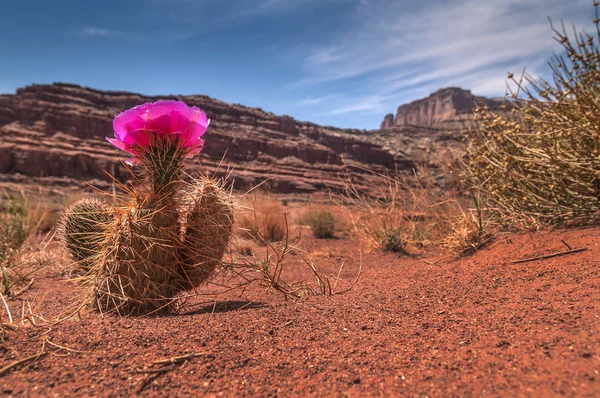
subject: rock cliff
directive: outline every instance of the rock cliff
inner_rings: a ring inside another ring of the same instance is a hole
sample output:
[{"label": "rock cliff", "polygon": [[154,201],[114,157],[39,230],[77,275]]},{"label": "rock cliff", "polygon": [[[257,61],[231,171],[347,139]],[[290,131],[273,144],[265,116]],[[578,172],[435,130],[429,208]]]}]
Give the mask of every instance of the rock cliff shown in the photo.
[{"label": "rock cliff", "polygon": [[423,99],[420,99],[407,104],[401,105],[398,109],[395,117],[391,114],[386,115],[381,125],[381,129],[387,129],[397,126],[444,127],[449,127],[455,125],[463,119],[471,115],[474,109],[478,105],[482,106],[486,105],[492,109],[499,109],[503,104],[507,105],[507,102],[502,99],[492,99],[473,95],[470,91],[454,87],[450,87],[441,89]]},{"label": "rock cliff", "polygon": [[[236,188],[245,189],[267,180],[275,192],[312,192],[329,188],[336,189],[343,187],[338,174],[347,166],[354,167],[357,185],[368,189],[372,175],[360,169],[410,169],[414,164],[404,154],[394,153],[382,143],[373,142],[362,131],[330,128],[298,121],[288,116],[278,116],[260,109],[225,103],[203,95],[188,96],[162,96],[160,99],[180,98],[188,104],[197,106],[204,110],[211,119],[211,125],[205,136],[206,145],[195,168],[220,175],[228,173]],[[159,99],[130,92],[102,91],[64,83],[46,85],[34,85],[18,89],[15,95],[0,95],[0,180],[18,182],[25,180],[41,180],[62,185],[91,183],[105,188],[111,180],[107,172],[124,181],[129,174],[118,160],[126,158],[126,154],[116,149],[105,140],[105,136],[112,136],[112,119],[119,112],[142,103]]]}]

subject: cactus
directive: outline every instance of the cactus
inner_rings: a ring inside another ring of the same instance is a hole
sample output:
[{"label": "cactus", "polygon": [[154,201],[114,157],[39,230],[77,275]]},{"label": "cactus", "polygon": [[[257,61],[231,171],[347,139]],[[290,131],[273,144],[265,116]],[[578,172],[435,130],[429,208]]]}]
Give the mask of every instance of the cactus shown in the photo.
[{"label": "cactus", "polygon": [[[89,259],[90,304],[101,311],[117,311],[122,314],[131,313],[143,313],[166,310],[178,293],[195,288],[207,281],[221,262],[231,237],[233,224],[233,206],[228,193],[217,183],[208,179],[184,181],[184,160],[199,153],[204,144],[200,137],[209,125],[206,115],[197,108],[190,108],[181,102],[171,101],[160,101],[133,108],[117,116],[114,121],[115,137],[108,139],[113,145],[134,155],[128,162],[138,165],[141,177],[121,202],[94,236],[103,236],[100,240],[88,239],[86,234],[74,245],[65,240],[67,247],[86,248],[73,254]],[[89,211],[82,208],[83,219],[87,220]],[[76,229],[81,230],[84,222],[78,222]],[[99,253],[89,257],[88,252]]]},{"label": "cactus", "polygon": [[156,214],[142,206],[133,205],[119,209],[118,216],[108,229],[110,238],[103,247],[102,256],[95,269],[94,276],[93,305],[102,310],[116,309],[121,312],[147,312],[164,308],[179,291],[183,290],[178,271],[180,262],[178,252],[179,241],[177,219],[173,220],[170,225],[164,220],[156,221]]},{"label": "cactus", "polygon": [[109,206],[104,203],[94,199],[81,199],[70,206],[65,212],[60,222],[60,228],[61,236],[67,250],[73,259],[78,262],[83,269],[89,269],[93,261],[100,253],[100,249],[103,242],[106,238],[106,229],[113,220],[115,216]]},{"label": "cactus", "polygon": [[215,182],[207,179],[191,187],[187,194],[188,206],[188,212],[185,218],[185,228],[183,240],[183,271],[187,280],[192,287],[197,287],[211,276],[220,262],[229,244],[232,232],[234,216],[233,205],[228,194]]},{"label": "cactus", "polygon": [[106,239],[101,250],[101,254],[93,269],[92,305],[103,311],[117,310],[121,313],[146,313],[166,309],[178,293],[195,288],[209,279],[221,261],[230,241],[233,225],[233,206],[228,193],[213,181],[207,179],[201,182],[194,182],[190,188],[171,191],[169,200],[162,196],[158,199],[151,194],[144,199],[135,200],[117,209],[117,217],[106,227]]}]

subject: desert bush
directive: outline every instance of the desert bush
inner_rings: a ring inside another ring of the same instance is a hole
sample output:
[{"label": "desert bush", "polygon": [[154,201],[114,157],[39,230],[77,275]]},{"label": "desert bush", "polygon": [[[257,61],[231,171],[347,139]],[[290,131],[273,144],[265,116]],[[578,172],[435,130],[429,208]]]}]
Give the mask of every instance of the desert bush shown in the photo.
[{"label": "desert bush", "polygon": [[300,216],[299,222],[303,225],[309,226],[315,238],[322,239],[333,238],[337,222],[336,216],[330,211],[322,209],[311,209],[301,217]]},{"label": "desert bush", "polygon": [[284,237],[286,230],[285,212],[283,206],[279,200],[271,194],[264,192],[253,192],[242,198],[242,205],[237,215],[237,221],[241,231],[244,236],[262,243],[281,241]]},{"label": "desert bush", "polygon": [[484,107],[477,110],[474,125],[466,130],[467,156],[464,166],[463,180],[477,191],[487,205],[486,211],[496,220],[506,227],[522,229],[537,228],[550,225],[560,225],[573,220],[587,222],[598,219],[600,207],[600,81],[600,28],[596,19],[597,34],[592,35],[574,30],[574,38],[570,38],[563,26],[561,30],[551,27],[558,42],[563,46],[564,54],[554,56],[549,63],[552,71],[551,81],[536,78],[526,73],[518,79],[509,74],[515,89],[509,89],[509,99],[513,106],[511,112],[496,112]]},{"label": "desert bush", "polygon": [[407,234],[403,232],[400,228],[386,228],[384,225],[383,228],[373,230],[373,238],[377,245],[382,251],[386,251],[404,254],[410,254],[407,247],[409,242]]},{"label": "desert bush", "polygon": [[461,208],[456,200],[443,197],[443,193],[435,190],[421,183],[416,172],[411,180],[395,176],[377,175],[384,181],[380,185],[386,188],[367,194],[359,192],[351,182],[346,181],[346,188],[345,203],[351,205],[349,214],[355,231],[369,247],[388,252],[394,252],[409,255],[417,254],[426,247],[437,245],[447,231],[447,220],[454,218]]},{"label": "desert bush", "polygon": [[462,257],[472,254],[486,245],[493,240],[494,236],[493,232],[493,227],[488,221],[484,219],[480,198],[473,196],[473,200],[475,205],[474,209],[461,210],[461,214],[452,219],[448,220],[448,231],[440,241],[441,246],[457,254]]},{"label": "desert bush", "polygon": [[0,200],[0,244],[10,249],[16,250],[20,249],[30,233],[30,220],[27,213],[27,203],[25,197],[21,195],[17,196],[12,194],[5,194]]},{"label": "desert bush", "polygon": [[24,194],[17,194],[5,193],[0,199],[0,282],[2,294],[7,295],[11,294],[14,286],[26,281],[31,274],[37,270],[24,266],[23,257],[23,250],[28,240],[37,232],[39,223],[38,217],[44,217],[39,205],[33,205]]}]

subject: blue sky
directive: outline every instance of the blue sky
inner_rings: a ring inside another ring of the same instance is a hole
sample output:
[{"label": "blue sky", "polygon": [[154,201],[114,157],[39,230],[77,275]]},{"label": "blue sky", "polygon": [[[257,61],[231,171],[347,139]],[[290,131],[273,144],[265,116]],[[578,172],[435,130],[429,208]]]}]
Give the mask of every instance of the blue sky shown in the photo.
[{"label": "blue sky", "polygon": [[31,83],[71,82],[99,89],[125,90],[154,95],[167,94],[205,94],[224,101],[263,108],[268,111],[326,125],[372,129],[378,127],[385,114],[394,112],[398,105],[425,96],[439,88],[451,85],[471,89],[475,94],[493,96],[504,94],[506,72],[528,68],[529,72],[543,76],[547,73],[544,62],[561,47],[553,41],[547,17],[592,31],[593,8],[590,0],[162,0],[0,0],[0,92],[7,93]]}]

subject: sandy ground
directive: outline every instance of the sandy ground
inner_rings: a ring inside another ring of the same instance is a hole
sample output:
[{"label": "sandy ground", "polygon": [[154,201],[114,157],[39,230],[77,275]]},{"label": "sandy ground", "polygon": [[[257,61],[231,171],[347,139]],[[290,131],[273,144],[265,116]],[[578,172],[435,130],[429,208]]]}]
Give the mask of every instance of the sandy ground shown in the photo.
[{"label": "sandy ground", "polygon": [[[41,351],[43,342],[45,355],[0,377],[0,392],[8,396],[207,396],[551,396],[600,396],[600,227],[502,237],[471,257],[459,260],[441,259],[433,254],[424,258],[399,257],[392,254],[366,253],[362,256],[363,271],[359,283],[347,294],[330,297],[317,296],[295,302],[285,302],[281,297],[255,288],[221,296],[216,303],[197,299],[187,313],[121,318],[89,311],[53,325],[39,321],[37,326],[26,323],[6,330],[0,342],[0,368]],[[49,319],[64,313],[73,305],[76,283],[69,279],[69,270],[59,266],[51,266],[38,273],[32,286],[9,304],[16,319],[31,309]],[[344,261],[341,284],[349,284],[359,268],[361,244],[354,238],[317,240],[307,236],[302,247],[331,273]],[[511,261],[566,250],[562,241],[587,251],[558,257],[516,264]],[[171,363],[153,364],[157,360],[186,356]]]}]

